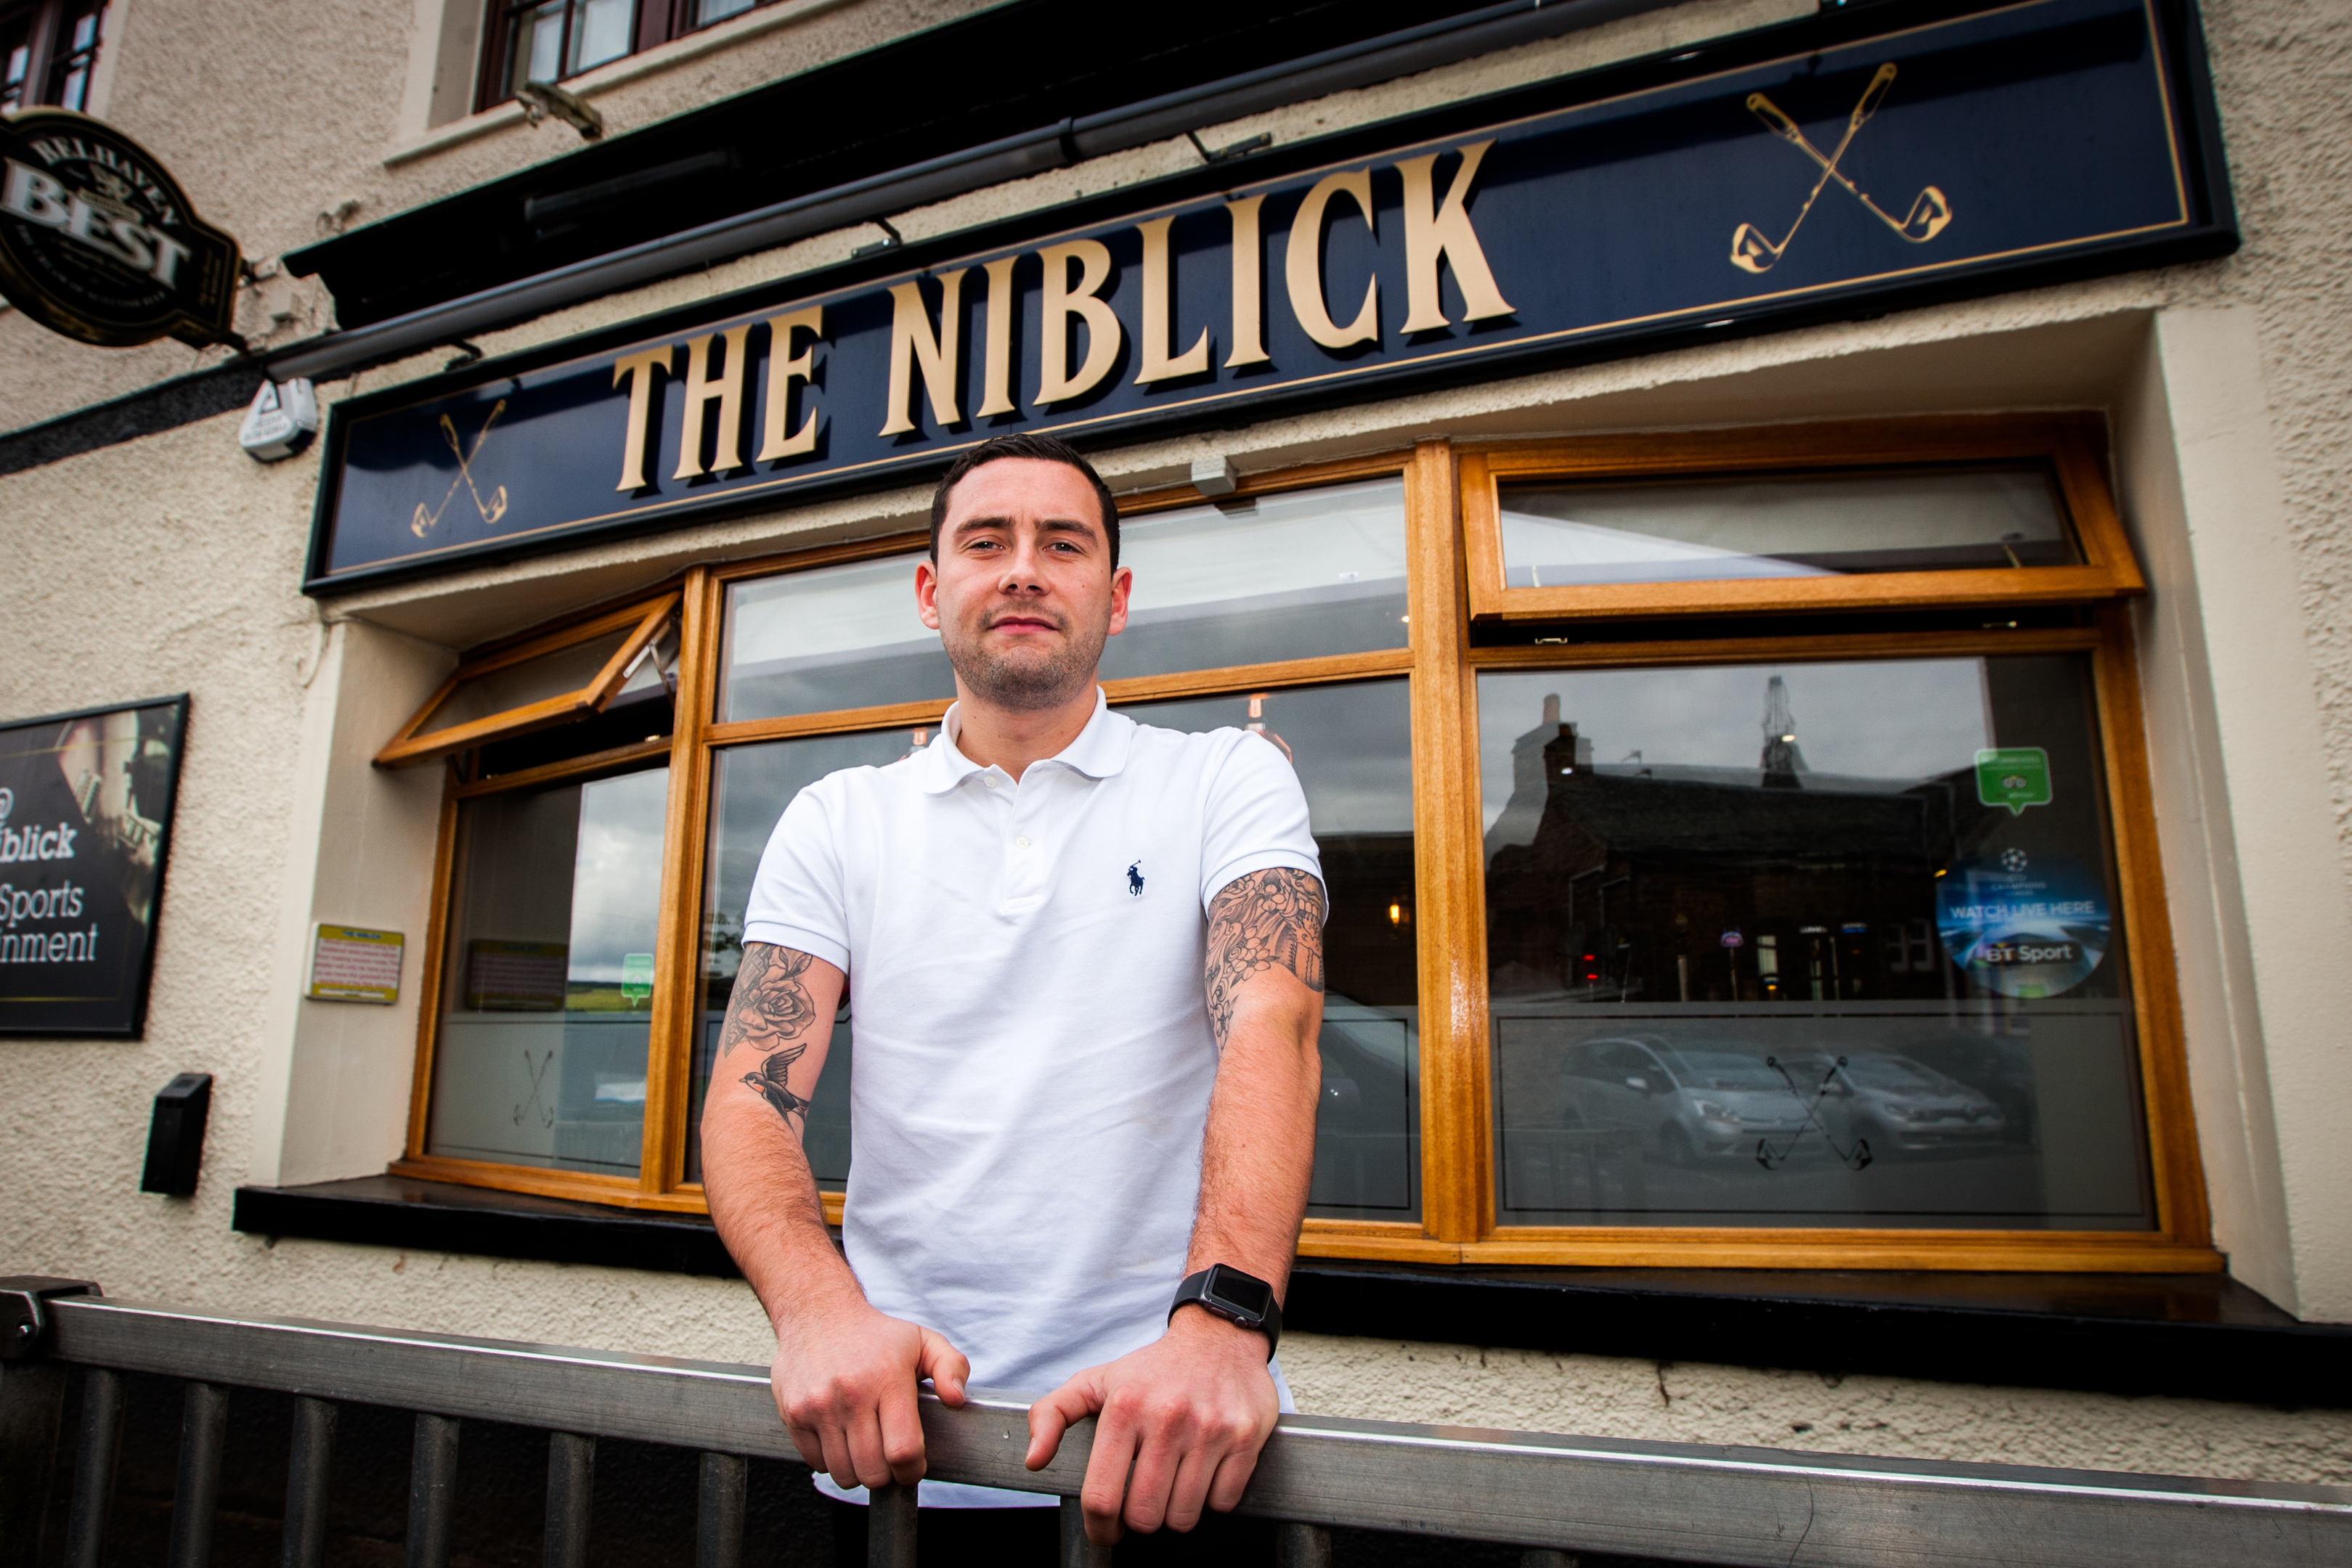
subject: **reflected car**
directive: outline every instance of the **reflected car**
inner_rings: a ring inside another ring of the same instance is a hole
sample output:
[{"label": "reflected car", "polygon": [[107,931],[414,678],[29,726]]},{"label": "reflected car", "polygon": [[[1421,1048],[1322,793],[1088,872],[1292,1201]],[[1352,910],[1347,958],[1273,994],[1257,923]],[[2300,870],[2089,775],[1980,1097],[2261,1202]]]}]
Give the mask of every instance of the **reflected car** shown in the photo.
[{"label": "reflected car", "polygon": [[1758,1051],[1725,1042],[1674,1042],[1646,1034],[1582,1041],[1570,1050],[1559,1069],[1563,1119],[1570,1125],[1636,1132],[1645,1149],[1675,1165],[1717,1158],[1752,1158],[1763,1141],[1781,1147],[1820,1143],[1797,1137],[1811,1119],[1810,1103]]},{"label": "reflected car", "polygon": [[1986,1148],[2004,1141],[2008,1118],[1989,1096],[1907,1057],[1885,1051],[1858,1051],[1821,1061],[1830,1089],[1824,1102],[1824,1118],[1841,1140],[1868,1139],[1874,1155]]}]

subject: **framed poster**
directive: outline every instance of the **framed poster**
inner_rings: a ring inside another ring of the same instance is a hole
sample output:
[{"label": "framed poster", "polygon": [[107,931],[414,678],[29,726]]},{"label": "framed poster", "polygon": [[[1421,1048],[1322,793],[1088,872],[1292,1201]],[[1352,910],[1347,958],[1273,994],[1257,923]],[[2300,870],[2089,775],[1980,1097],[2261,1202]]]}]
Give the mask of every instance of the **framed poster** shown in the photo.
[{"label": "framed poster", "polygon": [[0,725],[0,1034],[141,1038],[188,706],[185,695]]}]

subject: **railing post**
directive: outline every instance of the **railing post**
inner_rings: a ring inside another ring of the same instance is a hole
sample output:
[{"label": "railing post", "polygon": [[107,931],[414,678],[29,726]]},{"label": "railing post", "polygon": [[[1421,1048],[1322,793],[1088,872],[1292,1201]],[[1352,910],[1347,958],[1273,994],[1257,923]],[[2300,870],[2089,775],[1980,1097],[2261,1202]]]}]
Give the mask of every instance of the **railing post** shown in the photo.
[{"label": "railing post", "polygon": [[742,1552],[746,1470],[745,1459],[737,1456],[705,1451],[700,1457],[696,1568],[740,1568]]},{"label": "railing post", "polygon": [[63,1364],[34,1361],[15,1361],[0,1366],[0,1564],[7,1568],[31,1568],[36,1561],[55,1462],[68,1370]]},{"label": "railing post", "polygon": [[1112,1568],[1115,1548],[1096,1546],[1087,1536],[1081,1499],[1065,1495],[1059,1502],[1060,1547],[1060,1568]]},{"label": "railing post", "polygon": [[867,1514],[868,1536],[868,1568],[918,1568],[918,1487],[893,1485],[870,1490]]},{"label": "railing post", "polygon": [[450,1542],[451,1515],[460,1425],[456,1419],[421,1412],[415,1417],[405,1561],[406,1568],[446,1568]]},{"label": "railing post", "polygon": [[330,1478],[338,1407],[331,1402],[303,1396],[295,1399],[281,1554],[281,1568],[320,1568],[324,1554]]},{"label": "railing post", "polygon": [[121,1374],[109,1369],[93,1367],[84,1372],[75,1478],[67,1535],[65,1568],[99,1568],[107,1511],[110,1506],[114,1468],[118,1458],[123,1404]]},{"label": "railing post", "polygon": [[1332,1568],[1332,1546],[1328,1529],[1321,1525],[1285,1521],[1278,1525],[1276,1558],[1278,1568]]},{"label": "railing post", "polygon": [[543,1554],[544,1568],[585,1568],[592,1521],[595,1439],[564,1432],[550,1432]]},{"label": "railing post", "polygon": [[226,1387],[192,1381],[185,1387],[183,1425],[167,1563],[170,1568],[205,1568],[209,1562],[229,1396]]}]

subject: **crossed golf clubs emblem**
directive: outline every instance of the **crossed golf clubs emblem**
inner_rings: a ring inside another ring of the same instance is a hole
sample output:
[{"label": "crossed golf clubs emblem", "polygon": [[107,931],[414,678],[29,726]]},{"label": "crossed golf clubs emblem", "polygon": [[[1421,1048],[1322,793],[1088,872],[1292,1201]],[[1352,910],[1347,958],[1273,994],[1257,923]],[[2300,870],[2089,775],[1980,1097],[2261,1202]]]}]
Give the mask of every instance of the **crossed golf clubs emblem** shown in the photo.
[{"label": "crossed golf clubs emblem", "polygon": [[1784,1065],[1772,1056],[1766,1057],[1766,1064],[1780,1072],[1792,1095],[1805,1104],[1806,1124],[1789,1138],[1787,1146],[1776,1149],[1769,1138],[1759,1138],[1754,1156],[1766,1170],[1774,1170],[1792,1157],[1807,1129],[1820,1130],[1825,1144],[1841,1163],[1858,1172],[1872,1163],[1873,1156],[1866,1138],[1857,1137],[1851,1148],[1841,1148],[1818,1116],[1818,1108],[1838,1073],[1847,1066],[1847,1059],[1841,1055],[1825,1072],[1811,1102],[1804,1102],[1804,1095]]},{"label": "crossed golf clubs emblem", "polygon": [[1932,239],[1952,221],[1949,202],[1937,185],[1926,185],[1900,220],[1877,205],[1838,165],[1864,124],[1875,113],[1898,72],[1895,64],[1882,63],[1850,115],[1844,133],[1832,152],[1825,156],[1810,141],[1795,121],[1760,91],[1748,94],[1745,104],[1773,133],[1800,150],[1820,166],[1820,174],[1787,233],[1776,243],[1749,223],[1739,223],[1732,240],[1731,264],[1751,273],[1763,274],[1780,259],[1824,190],[1833,181],[1854,197],[1867,211],[1906,240],[1916,244]]},{"label": "crossed golf clubs emblem", "polygon": [[428,511],[422,502],[417,504],[411,524],[412,533],[422,539],[434,528],[461,486],[468,491],[485,525],[495,525],[509,508],[506,487],[500,484],[487,501],[470,476],[470,462],[478,458],[492,425],[507,406],[506,399],[498,400],[468,450],[461,441],[452,418],[445,412],[437,422],[443,438],[457,460],[457,474],[438,505]]},{"label": "crossed golf clubs emblem", "polygon": [[556,1119],[555,1111],[545,1103],[541,1098],[544,1081],[555,1053],[551,1049],[546,1051],[542,1059],[534,1063],[531,1051],[526,1049],[521,1052],[529,1079],[529,1094],[527,1102],[515,1104],[512,1119],[517,1126],[522,1126],[528,1117],[534,1117],[542,1128],[553,1126]]}]

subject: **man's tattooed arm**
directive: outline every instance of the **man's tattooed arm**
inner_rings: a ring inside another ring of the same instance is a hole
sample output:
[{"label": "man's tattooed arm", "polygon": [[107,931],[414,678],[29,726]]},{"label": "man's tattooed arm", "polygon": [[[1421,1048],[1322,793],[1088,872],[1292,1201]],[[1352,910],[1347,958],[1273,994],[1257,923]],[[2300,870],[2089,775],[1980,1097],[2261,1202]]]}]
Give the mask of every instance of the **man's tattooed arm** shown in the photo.
[{"label": "man's tattooed arm", "polygon": [[1208,1007],[1215,1039],[1222,1047],[1227,1037],[1242,988],[1252,977],[1278,967],[1286,969],[1318,996],[1324,991],[1322,937],[1323,888],[1315,875],[1292,868],[1271,868],[1237,878],[1218,893],[1210,905],[1205,980]]},{"label": "man's tattooed arm", "polygon": [[742,1044],[764,1058],[740,1082],[761,1095],[795,1134],[803,1133],[811,1101],[792,1092],[787,1083],[790,1069],[806,1052],[810,1041],[803,1037],[818,1014],[804,978],[813,962],[811,956],[796,950],[757,942],[746,945],[721,1034],[718,1057],[722,1063]]}]

